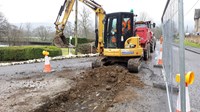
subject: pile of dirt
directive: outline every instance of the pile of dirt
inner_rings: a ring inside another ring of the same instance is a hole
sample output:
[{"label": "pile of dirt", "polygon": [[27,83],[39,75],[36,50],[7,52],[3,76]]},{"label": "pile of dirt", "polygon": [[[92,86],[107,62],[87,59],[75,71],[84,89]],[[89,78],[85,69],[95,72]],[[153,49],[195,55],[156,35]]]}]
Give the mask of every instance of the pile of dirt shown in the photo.
[{"label": "pile of dirt", "polygon": [[[116,103],[116,96],[128,86],[132,86],[140,88],[143,88],[144,84],[139,78],[132,73],[129,73],[124,67],[116,65],[112,65],[114,66],[105,66],[86,71],[81,73],[81,76],[78,77],[74,79],[77,82],[75,86],[73,87],[68,91],[63,92],[56,95],[52,98],[45,102],[46,103],[37,109],[33,111],[38,112],[59,112],[63,111],[70,112],[89,112],[93,111],[98,112],[103,112],[107,110],[108,108],[113,106],[113,103]],[[131,95],[136,97],[138,95]],[[131,93],[134,94],[134,92]]]}]

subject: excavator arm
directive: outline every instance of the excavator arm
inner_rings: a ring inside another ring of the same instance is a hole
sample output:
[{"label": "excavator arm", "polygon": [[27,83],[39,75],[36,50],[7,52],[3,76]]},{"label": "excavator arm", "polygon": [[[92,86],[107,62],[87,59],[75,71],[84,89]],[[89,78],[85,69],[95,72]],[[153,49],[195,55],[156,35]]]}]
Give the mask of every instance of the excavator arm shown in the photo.
[{"label": "excavator arm", "polygon": [[[55,45],[59,47],[66,47],[67,45],[66,39],[63,32],[68,19],[73,7],[75,0],[65,0],[63,5],[61,7],[59,12],[55,23],[54,23],[56,27],[56,35],[53,42],[54,42]],[[103,20],[105,16],[105,12],[101,5],[92,0],[78,0],[89,7],[94,11],[96,15],[95,22],[95,28],[96,40],[95,45],[97,49],[97,52],[101,54],[103,53],[103,33],[104,27]],[[64,15],[62,20],[60,23],[59,21],[62,14],[64,10],[65,9]]]},{"label": "excavator arm", "polygon": [[[75,0],[65,0],[63,5],[61,7],[59,11],[58,15],[54,24],[55,24],[56,31],[55,38],[53,40],[54,45],[56,45],[58,47],[67,47],[67,43],[68,44],[66,40],[66,37],[64,36],[64,32],[63,32],[65,28],[67,21],[72,10],[73,6],[75,2]],[[65,9],[64,15],[62,20],[60,23],[60,17],[61,17],[64,10]]]}]

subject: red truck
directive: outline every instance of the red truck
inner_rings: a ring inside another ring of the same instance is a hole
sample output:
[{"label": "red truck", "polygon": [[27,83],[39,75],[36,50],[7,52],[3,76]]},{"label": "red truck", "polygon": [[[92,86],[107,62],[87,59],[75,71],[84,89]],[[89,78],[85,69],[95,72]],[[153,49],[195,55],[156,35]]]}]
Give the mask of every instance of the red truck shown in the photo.
[{"label": "red truck", "polygon": [[144,49],[144,55],[143,53],[144,60],[148,60],[148,59],[150,55],[151,52],[152,54],[155,50],[156,44],[156,40],[154,36],[152,31],[151,30],[152,26],[153,28],[155,27],[155,23],[151,24],[151,21],[137,21],[136,23],[135,21],[136,29],[135,27],[136,36],[137,34],[140,38],[140,44]]}]

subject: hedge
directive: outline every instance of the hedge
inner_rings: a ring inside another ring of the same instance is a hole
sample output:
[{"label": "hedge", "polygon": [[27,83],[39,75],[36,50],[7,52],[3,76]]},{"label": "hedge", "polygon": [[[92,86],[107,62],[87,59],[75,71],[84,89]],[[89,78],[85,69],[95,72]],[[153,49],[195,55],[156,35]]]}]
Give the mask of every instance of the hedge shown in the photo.
[{"label": "hedge", "polygon": [[[86,54],[91,53],[91,44],[89,43],[85,43],[87,44],[79,44],[77,49],[78,51],[79,52],[83,54]],[[96,50],[96,49],[93,44],[92,49],[93,50],[92,53],[97,53]]]},{"label": "hedge", "polygon": [[0,61],[19,61],[32,59],[43,58],[44,56],[42,55],[42,51],[45,50],[49,52],[51,54],[48,56],[52,57],[62,55],[62,53],[61,49],[54,46],[18,46],[14,47],[0,47]]},{"label": "hedge", "polygon": [[[85,38],[77,38],[78,40],[78,44],[82,44],[91,42],[92,40]],[[72,38],[71,43],[71,44],[75,45],[75,38]],[[69,42],[69,38],[65,38],[67,39],[67,44]]]}]

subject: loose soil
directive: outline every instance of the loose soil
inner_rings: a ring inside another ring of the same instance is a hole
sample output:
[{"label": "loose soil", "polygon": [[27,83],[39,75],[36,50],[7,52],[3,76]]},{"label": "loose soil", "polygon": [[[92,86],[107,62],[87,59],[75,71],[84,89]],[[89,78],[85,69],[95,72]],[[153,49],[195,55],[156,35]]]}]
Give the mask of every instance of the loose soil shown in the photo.
[{"label": "loose soil", "polygon": [[44,104],[37,108],[31,111],[38,112],[106,112],[109,107],[113,107],[115,102],[116,103],[121,102],[129,100],[134,100],[137,96],[136,92],[125,89],[129,86],[135,87],[138,88],[142,88],[144,87],[144,83],[133,73],[128,73],[127,69],[122,66],[117,65],[114,65],[110,66],[105,66],[98,68],[87,70],[81,73],[80,74],[79,76],[72,78],[76,83],[67,91],[63,91],[46,100]]}]

